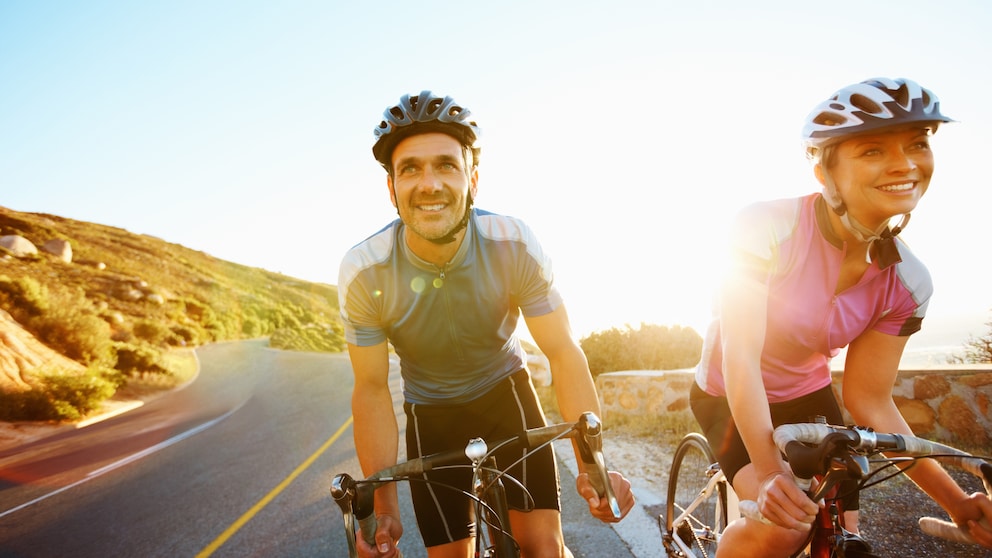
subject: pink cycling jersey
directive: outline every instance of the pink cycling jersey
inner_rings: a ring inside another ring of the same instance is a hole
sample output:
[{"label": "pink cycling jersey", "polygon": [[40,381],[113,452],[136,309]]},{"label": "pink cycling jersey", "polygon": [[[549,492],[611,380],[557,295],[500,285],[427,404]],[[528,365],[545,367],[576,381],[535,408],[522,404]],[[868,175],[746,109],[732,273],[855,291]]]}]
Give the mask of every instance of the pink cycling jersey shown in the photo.
[{"label": "pink cycling jersey", "polygon": [[[858,283],[838,294],[834,293],[847,248],[846,243],[834,234],[829,224],[826,205],[819,193],[804,197],[756,203],[739,214],[732,233],[734,272],[757,276],[768,284],[767,321],[761,368],[764,385],[770,402],[788,401],[830,385],[830,359],[865,331],[874,330],[887,334],[905,336],[919,331],[933,287],[928,270],[897,237],[898,257],[891,261],[873,261]],[[705,336],[702,359],[696,370],[696,381],[703,390],[714,396],[725,396],[718,304],[715,317]]]}]

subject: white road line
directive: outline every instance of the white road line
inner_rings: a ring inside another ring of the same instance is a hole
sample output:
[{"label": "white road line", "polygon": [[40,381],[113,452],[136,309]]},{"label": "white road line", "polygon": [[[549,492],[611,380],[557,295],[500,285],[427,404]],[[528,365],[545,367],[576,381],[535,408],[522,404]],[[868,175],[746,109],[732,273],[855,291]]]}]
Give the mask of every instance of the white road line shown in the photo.
[{"label": "white road line", "polygon": [[118,468],[124,466],[168,447],[199,433],[224,420],[238,410],[244,403],[219,417],[141,451],[91,472],[85,477],[75,482],[11,509],[0,513],[1,518],[31,506],[51,497],[64,492]]}]

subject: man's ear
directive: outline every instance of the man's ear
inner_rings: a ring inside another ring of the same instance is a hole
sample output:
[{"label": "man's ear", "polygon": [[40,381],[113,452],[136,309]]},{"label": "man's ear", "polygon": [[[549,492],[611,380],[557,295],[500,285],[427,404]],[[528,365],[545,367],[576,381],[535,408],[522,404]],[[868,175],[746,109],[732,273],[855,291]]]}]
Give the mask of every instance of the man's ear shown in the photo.
[{"label": "man's ear", "polygon": [[477,166],[473,166],[470,177],[470,185],[469,187],[472,199],[474,200],[477,198],[477,194],[478,178],[479,178]]},{"label": "man's ear", "polygon": [[392,179],[391,173],[387,175],[387,187],[389,191],[390,199],[393,206],[398,209],[397,201],[393,184]]}]

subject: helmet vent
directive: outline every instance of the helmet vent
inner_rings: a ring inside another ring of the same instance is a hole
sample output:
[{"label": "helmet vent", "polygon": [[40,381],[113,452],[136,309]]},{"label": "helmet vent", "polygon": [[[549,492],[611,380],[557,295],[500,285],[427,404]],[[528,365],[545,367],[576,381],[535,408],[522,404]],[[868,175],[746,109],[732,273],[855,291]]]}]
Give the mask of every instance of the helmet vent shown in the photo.
[{"label": "helmet vent", "polygon": [[843,124],[847,122],[847,118],[837,113],[825,112],[821,112],[817,117],[813,119],[813,122],[819,125],[826,126],[835,126]]},{"label": "helmet vent", "polygon": [[857,94],[853,94],[850,98],[850,103],[854,106],[866,113],[871,114],[878,114],[884,112],[884,109],[877,103],[863,95]]},{"label": "helmet vent", "polygon": [[903,107],[909,107],[911,102],[908,88],[906,84],[902,84],[891,96]]}]

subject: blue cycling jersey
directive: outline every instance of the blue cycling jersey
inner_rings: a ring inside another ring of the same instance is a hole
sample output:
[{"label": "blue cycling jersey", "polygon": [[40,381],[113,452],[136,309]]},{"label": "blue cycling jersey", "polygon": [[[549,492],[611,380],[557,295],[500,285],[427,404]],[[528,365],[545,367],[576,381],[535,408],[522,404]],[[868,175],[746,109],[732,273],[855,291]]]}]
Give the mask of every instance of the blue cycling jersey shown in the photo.
[{"label": "blue cycling jersey", "polygon": [[553,312],[563,301],[553,282],[551,263],[529,227],[518,219],[473,209],[463,240],[454,258],[442,268],[424,261],[411,252],[404,241],[404,225],[399,219],[348,251],[341,263],[339,275],[339,302],[347,342],[359,346],[371,346],[389,340],[399,357],[406,401],[417,404],[455,404],[470,401],[525,365],[525,353],[515,333],[519,315],[538,316]]}]

